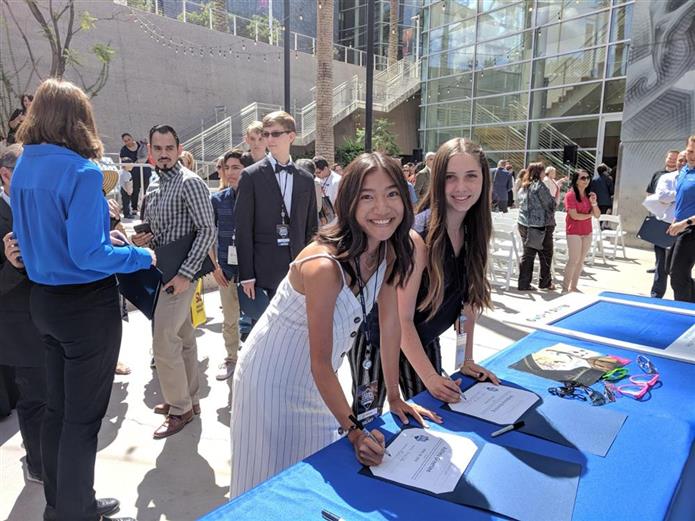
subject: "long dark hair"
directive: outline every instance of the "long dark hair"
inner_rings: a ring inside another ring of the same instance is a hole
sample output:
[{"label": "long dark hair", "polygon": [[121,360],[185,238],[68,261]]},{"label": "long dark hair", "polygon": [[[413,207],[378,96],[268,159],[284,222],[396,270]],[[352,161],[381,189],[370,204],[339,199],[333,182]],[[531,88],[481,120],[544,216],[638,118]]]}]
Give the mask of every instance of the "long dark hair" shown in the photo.
[{"label": "long dark hair", "polygon": [[393,181],[397,188],[404,207],[403,219],[392,236],[386,242],[393,252],[395,257],[393,267],[387,279],[389,284],[397,280],[397,285],[402,287],[412,271],[414,245],[409,233],[414,221],[414,217],[409,197],[407,184],[402,174],[400,164],[395,160],[378,152],[376,153],[364,153],[357,157],[346,167],[340,183],[334,207],[336,214],[335,222],[321,228],[316,237],[318,243],[332,246],[335,250],[334,256],[343,266],[353,285],[357,279],[353,263],[367,249],[367,236],[357,222],[356,213],[364,180],[367,175],[379,170],[385,172]]},{"label": "long dark hair", "polygon": [[589,181],[591,181],[591,174],[585,169],[580,168],[572,172],[570,180],[571,184],[571,188],[574,192],[577,202],[580,202],[584,196],[584,198],[588,197],[586,192],[589,188],[589,183],[584,190],[584,194],[581,194],[577,182],[578,184],[579,177],[582,172],[589,176]]},{"label": "long dark hair", "polygon": [[491,289],[486,273],[489,243],[491,237],[492,223],[490,204],[491,183],[488,162],[481,147],[466,138],[454,138],[441,145],[436,154],[432,167],[431,185],[427,197],[420,206],[419,210],[429,208],[431,212],[426,239],[428,260],[426,270],[429,283],[428,293],[418,307],[420,311],[430,310],[429,319],[434,315],[443,302],[444,292],[444,262],[447,237],[446,222],[447,206],[445,192],[446,176],[450,158],[456,154],[470,154],[479,161],[483,179],[482,191],[478,200],[467,213],[462,224],[464,231],[465,268],[468,280],[466,302],[478,311],[491,307]]}]

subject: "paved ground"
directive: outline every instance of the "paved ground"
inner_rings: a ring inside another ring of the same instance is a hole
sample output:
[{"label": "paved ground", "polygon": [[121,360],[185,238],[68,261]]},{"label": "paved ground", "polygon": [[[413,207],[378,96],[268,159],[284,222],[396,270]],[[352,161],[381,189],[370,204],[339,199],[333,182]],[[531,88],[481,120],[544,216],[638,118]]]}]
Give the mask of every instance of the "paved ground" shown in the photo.
[{"label": "paved ground", "polygon": [[[133,370],[130,376],[116,376],[109,408],[101,430],[96,469],[96,489],[98,497],[117,496],[122,502],[121,514],[134,516],[140,521],[191,521],[225,502],[230,475],[229,455],[230,383],[215,381],[215,372],[224,355],[221,333],[221,313],[218,293],[213,290],[204,295],[208,322],[198,330],[198,339],[201,380],[202,414],[177,435],[162,441],[152,440],[152,433],[163,418],[151,412],[152,407],[162,401],[156,374],[149,368],[151,340],[149,323],[140,313],[130,312],[130,322],[124,325],[121,360],[129,364]],[[0,520],[17,521],[40,521],[44,505],[42,486],[24,482],[20,460],[24,454],[15,415],[0,420]],[[526,335],[524,330],[503,323],[504,315],[517,313],[534,301],[555,299],[560,293],[522,293],[494,288],[495,311],[484,314],[476,331],[475,357],[480,361]],[[653,252],[628,248],[627,258],[587,267],[580,281],[580,288],[591,295],[607,289],[648,296],[652,278],[644,271],[653,265]],[[455,340],[452,332],[443,335],[444,367],[452,370]],[[344,386],[349,386],[349,374],[343,366],[339,375]],[[670,289],[665,297],[673,298]]]}]

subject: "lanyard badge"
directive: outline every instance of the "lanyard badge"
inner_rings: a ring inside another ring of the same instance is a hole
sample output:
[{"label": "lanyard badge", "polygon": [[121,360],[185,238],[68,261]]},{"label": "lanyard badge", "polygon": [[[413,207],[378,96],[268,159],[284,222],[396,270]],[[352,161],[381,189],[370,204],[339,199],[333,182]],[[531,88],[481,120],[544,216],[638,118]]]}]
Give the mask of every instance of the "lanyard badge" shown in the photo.
[{"label": "lanyard badge", "polygon": [[232,238],[232,244],[228,245],[227,263],[228,265],[237,266],[238,262],[237,250],[235,244],[235,234]]},{"label": "lanyard badge", "polygon": [[[358,420],[364,423],[367,423],[380,414],[378,407],[372,407],[378,395],[378,380],[374,378],[370,374],[370,370],[373,366],[372,355],[372,346],[370,326],[366,310],[365,295],[364,295],[366,287],[361,275],[358,258],[355,262],[356,272],[359,289],[359,298],[363,316],[362,325],[364,335],[365,347],[363,359],[361,363],[362,373],[361,382],[356,391],[357,413]],[[377,257],[377,267],[374,275],[375,281],[372,308],[373,309],[376,301],[381,247],[380,245]]]},{"label": "lanyard badge", "polygon": [[465,324],[467,319],[464,313],[462,304],[456,329],[456,339],[455,370],[459,370],[465,361],[466,357],[465,355],[467,340],[467,334],[465,331]]}]

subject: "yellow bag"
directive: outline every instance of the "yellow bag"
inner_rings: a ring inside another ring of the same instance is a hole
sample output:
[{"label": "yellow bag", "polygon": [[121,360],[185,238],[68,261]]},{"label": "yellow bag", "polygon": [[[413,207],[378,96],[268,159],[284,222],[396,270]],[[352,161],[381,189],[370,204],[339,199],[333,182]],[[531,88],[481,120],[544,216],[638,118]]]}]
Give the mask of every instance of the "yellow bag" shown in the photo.
[{"label": "yellow bag", "polygon": [[203,298],[203,283],[201,278],[196,282],[196,287],[191,304],[191,316],[193,327],[196,328],[207,321]]}]

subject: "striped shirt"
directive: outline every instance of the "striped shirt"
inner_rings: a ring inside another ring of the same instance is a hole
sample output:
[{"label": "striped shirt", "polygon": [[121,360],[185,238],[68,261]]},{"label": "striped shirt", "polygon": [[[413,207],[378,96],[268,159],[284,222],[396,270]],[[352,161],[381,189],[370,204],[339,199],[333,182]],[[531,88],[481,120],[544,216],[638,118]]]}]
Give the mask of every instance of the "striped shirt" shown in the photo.
[{"label": "striped shirt", "polygon": [[151,245],[155,248],[172,242],[192,232],[197,234],[189,253],[179,270],[178,274],[190,279],[199,271],[204,260],[215,240],[215,231],[214,214],[207,185],[199,176],[177,163],[175,167],[168,171],[157,170],[160,180],[158,189],[146,195],[146,207],[143,220],[150,224],[154,238]]}]

